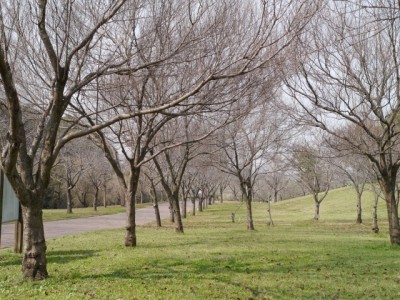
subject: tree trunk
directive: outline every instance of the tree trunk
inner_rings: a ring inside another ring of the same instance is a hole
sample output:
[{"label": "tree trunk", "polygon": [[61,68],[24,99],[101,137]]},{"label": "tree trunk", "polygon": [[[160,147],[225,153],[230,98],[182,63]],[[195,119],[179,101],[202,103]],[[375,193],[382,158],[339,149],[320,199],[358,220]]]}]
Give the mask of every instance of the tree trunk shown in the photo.
[{"label": "tree trunk", "polygon": [[220,186],[220,203],[223,203],[223,190]]},{"label": "tree trunk", "polygon": [[250,178],[244,179],[240,177],[240,186],[242,194],[242,201],[245,201],[247,210],[247,229],[250,230],[255,230],[253,221],[252,210],[252,205],[253,193],[251,180]]},{"label": "tree trunk", "polygon": [[250,230],[255,230],[253,221],[252,210],[252,201],[251,196],[246,195],[245,199],[246,203],[247,213],[247,229]]},{"label": "tree trunk", "polygon": [[182,219],[181,217],[179,205],[179,197],[178,192],[174,192],[172,195],[172,197],[171,201],[174,214],[175,218],[175,222],[176,226],[175,227],[175,231],[179,233],[183,233],[184,232],[183,227]]},{"label": "tree trunk", "polygon": [[359,192],[357,192],[357,218],[356,223],[358,224],[362,224],[362,194]]},{"label": "tree trunk", "polygon": [[268,210],[267,210],[269,218],[269,222],[268,220],[267,223],[269,226],[274,226],[273,219],[272,220],[271,205],[271,201],[269,200],[267,201],[268,205]]},{"label": "tree trunk", "polygon": [[108,207],[107,206],[107,188],[105,183],[104,185],[104,198],[103,200],[104,208]]},{"label": "tree trunk", "polygon": [[315,210],[314,219],[314,220],[318,221],[320,217],[320,202],[318,200],[318,195],[314,195]]},{"label": "tree trunk", "polygon": [[33,199],[30,207],[22,206],[23,221],[24,227],[24,246],[22,268],[24,278],[27,278],[35,280],[40,280],[48,278],[46,254],[46,247],[43,224],[42,213],[42,203],[41,199]]},{"label": "tree trunk", "polygon": [[192,216],[195,216],[196,212],[196,199],[194,196],[192,199]]},{"label": "tree trunk", "polygon": [[278,191],[276,190],[274,190],[274,203],[278,202]]},{"label": "tree trunk", "polygon": [[155,202],[153,206],[154,207],[156,219],[157,227],[162,227],[160,213],[157,199],[155,197]]},{"label": "tree trunk", "polygon": [[203,210],[203,199],[201,198],[199,198],[199,202],[198,206],[199,212],[202,212]]},{"label": "tree trunk", "polygon": [[72,214],[72,195],[71,190],[73,189],[69,186],[68,188],[67,186],[67,212],[68,214]]},{"label": "tree trunk", "polygon": [[182,204],[182,217],[185,218],[187,217],[187,198],[184,196]]},{"label": "tree trunk", "polygon": [[99,192],[98,188],[96,188],[93,202],[93,208],[96,212],[97,210],[98,196],[98,192]]},{"label": "tree trunk", "polygon": [[373,210],[373,222],[372,231],[375,233],[379,233],[378,218],[377,214],[377,210],[378,204],[379,196],[376,192],[375,194]]},{"label": "tree trunk", "polygon": [[125,240],[125,247],[134,247],[137,245],[136,234],[135,211],[135,198],[137,190],[139,179],[140,172],[140,168],[131,168],[131,173],[128,190],[126,194],[125,200],[126,202],[127,220]]},{"label": "tree trunk", "polygon": [[170,198],[168,199],[169,203],[169,207],[170,217],[170,221],[171,223],[175,223],[175,216],[174,212],[173,205]]},{"label": "tree trunk", "polygon": [[86,200],[87,196],[87,192],[81,192],[78,194],[78,198],[83,207],[88,207],[87,198]]},{"label": "tree trunk", "polygon": [[381,178],[380,183],[386,202],[388,216],[390,240],[391,244],[395,244],[400,245],[400,227],[398,214],[398,210],[395,193],[395,179],[387,178]]}]

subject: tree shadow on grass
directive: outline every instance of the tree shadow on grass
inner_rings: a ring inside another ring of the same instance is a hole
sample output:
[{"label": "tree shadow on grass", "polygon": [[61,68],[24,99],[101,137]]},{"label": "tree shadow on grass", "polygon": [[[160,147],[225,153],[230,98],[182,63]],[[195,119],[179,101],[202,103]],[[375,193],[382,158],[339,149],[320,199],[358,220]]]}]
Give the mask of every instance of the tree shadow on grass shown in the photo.
[{"label": "tree shadow on grass", "polygon": [[[91,250],[66,250],[64,251],[48,251],[46,256],[47,258],[47,262],[51,264],[52,263],[64,264],[69,262],[88,258],[94,256],[99,251]],[[0,256],[0,267],[12,266],[16,266],[21,265],[22,258],[20,254],[14,254],[12,255]]]},{"label": "tree shadow on grass", "polygon": [[69,262],[88,258],[94,256],[99,251],[91,250],[59,250],[57,251],[48,251],[47,254],[47,262],[50,263],[55,263],[62,264],[69,263]]},{"label": "tree shadow on grass", "polygon": [[[119,280],[123,279],[136,280],[147,280],[150,282],[157,282],[161,279],[175,280],[180,281],[184,278],[191,278],[199,276],[199,281],[201,280],[214,281],[221,284],[235,287],[235,288],[239,287],[249,292],[251,296],[257,297],[263,294],[261,288],[256,285],[253,286],[235,281],[231,281],[229,274],[232,272],[248,274],[253,272],[260,273],[267,273],[270,269],[253,268],[248,264],[244,264],[237,266],[234,270],[226,264],[222,264],[218,266],[212,265],[207,263],[199,265],[187,265],[181,262],[176,262],[167,266],[165,265],[151,265],[136,269],[130,268],[121,268],[108,273],[98,274],[88,274],[80,277],[81,280],[90,279],[110,279]],[[184,271],[175,269],[178,266],[186,265],[188,269]]]}]

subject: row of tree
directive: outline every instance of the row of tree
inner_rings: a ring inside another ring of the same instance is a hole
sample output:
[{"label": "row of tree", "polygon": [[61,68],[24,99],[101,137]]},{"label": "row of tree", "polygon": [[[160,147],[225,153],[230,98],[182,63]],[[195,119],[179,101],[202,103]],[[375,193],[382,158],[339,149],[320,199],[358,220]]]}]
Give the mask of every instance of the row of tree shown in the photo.
[{"label": "row of tree", "polygon": [[[177,232],[183,232],[183,218],[187,199],[199,199],[199,209],[214,199],[218,190],[221,196],[229,182],[214,169],[227,174],[238,183],[238,196],[247,204],[247,229],[254,229],[251,205],[256,193],[267,199],[261,183],[265,182],[274,190],[273,197],[277,199],[286,177],[290,175],[314,196],[316,207],[315,219],[319,219],[319,207],[332,184],[333,166],[354,176],[358,159],[365,166],[376,176],[370,182],[378,182],[387,205],[391,243],[400,245],[400,230],[396,192],[396,178],[400,162],[398,142],[399,130],[400,88],[397,1],[382,1],[381,5],[373,5],[365,1],[283,1],[198,0],[150,1],[133,0],[65,1],[28,0],[22,3],[7,2],[0,5],[0,60],[2,125],[0,142],[1,166],[20,200],[25,227],[22,269],[25,278],[42,279],[47,277],[46,245],[43,227],[42,209],[52,181],[63,181],[66,187],[67,205],[71,211],[72,189],[85,178],[92,183],[95,197],[110,174],[114,172],[120,198],[127,210],[125,246],[136,246],[135,204],[141,180],[147,180],[157,202],[157,186],[162,187],[170,205]],[[348,178],[360,188],[363,181],[357,177]],[[320,137],[317,144],[307,146],[315,141],[314,132]],[[304,134],[309,125],[317,130]],[[301,136],[308,143],[298,143]]]}]

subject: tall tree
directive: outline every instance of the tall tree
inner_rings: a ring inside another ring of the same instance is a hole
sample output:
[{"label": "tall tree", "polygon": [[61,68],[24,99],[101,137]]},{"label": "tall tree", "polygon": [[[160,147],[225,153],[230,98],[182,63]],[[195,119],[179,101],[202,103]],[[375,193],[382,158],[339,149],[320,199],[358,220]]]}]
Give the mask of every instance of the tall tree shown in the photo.
[{"label": "tall tree", "polygon": [[[323,16],[314,25],[307,39],[308,51],[303,50],[303,60],[298,63],[297,73],[287,81],[288,91],[295,101],[298,120],[320,128],[331,135],[333,144],[344,153],[352,153],[364,156],[373,164],[376,171],[376,178],[381,188],[386,204],[389,226],[390,243],[400,245],[400,229],[398,207],[396,200],[396,179],[400,164],[399,137],[400,128],[397,121],[400,109],[400,71],[399,58],[400,48],[399,43],[400,21],[398,17],[398,9],[387,9],[387,4],[398,6],[397,1],[385,1],[385,5],[380,1],[372,6],[364,5],[351,1],[341,2],[337,1],[324,7]],[[357,128],[357,130],[344,130],[350,126]]]}]

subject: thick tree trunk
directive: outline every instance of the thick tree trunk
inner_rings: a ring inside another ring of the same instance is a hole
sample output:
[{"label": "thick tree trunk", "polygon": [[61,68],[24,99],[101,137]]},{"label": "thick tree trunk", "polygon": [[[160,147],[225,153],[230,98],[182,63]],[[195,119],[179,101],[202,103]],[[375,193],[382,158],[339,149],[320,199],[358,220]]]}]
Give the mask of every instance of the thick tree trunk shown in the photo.
[{"label": "thick tree trunk", "polygon": [[25,206],[22,206],[23,221],[24,227],[24,246],[22,268],[24,278],[27,278],[35,280],[40,280],[48,278],[46,254],[46,247],[42,216],[42,203],[41,199],[33,199],[32,203],[29,207]]},{"label": "thick tree trunk", "polygon": [[71,191],[72,189],[71,187],[67,187],[67,213],[70,214],[72,213],[72,195]]},{"label": "thick tree trunk", "polygon": [[172,206],[175,218],[175,222],[176,226],[175,227],[175,231],[179,233],[184,233],[183,226],[180,210],[179,205],[179,199],[178,192],[174,192],[172,195],[172,197],[171,202],[173,206]]},{"label": "thick tree trunk", "polygon": [[126,202],[127,220],[125,240],[125,247],[134,247],[137,245],[136,234],[135,211],[135,198],[137,190],[139,179],[140,172],[140,168],[131,168],[131,173],[128,190],[126,194],[125,200]]},{"label": "thick tree trunk", "polygon": [[223,190],[224,189],[220,188],[220,203],[223,203]]},{"label": "thick tree trunk", "polygon": [[357,192],[357,218],[356,223],[358,224],[362,224],[362,194],[359,192]]},{"label": "thick tree trunk", "polygon": [[125,199],[126,203],[127,221],[126,229],[125,242],[125,246],[128,247],[135,247],[137,242],[136,239],[136,234],[135,213],[135,193],[131,190],[131,186],[127,191]]},{"label": "thick tree trunk", "polygon": [[381,178],[380,183],[386,202],[388,216],[390,240],[391,244],[395,244],[400,245],[400,227],[398,214],[398,210],[395,193],[395,175],[394,179],[390,178]]}]

